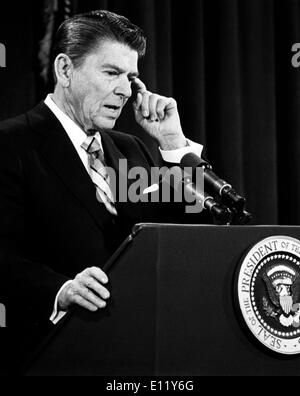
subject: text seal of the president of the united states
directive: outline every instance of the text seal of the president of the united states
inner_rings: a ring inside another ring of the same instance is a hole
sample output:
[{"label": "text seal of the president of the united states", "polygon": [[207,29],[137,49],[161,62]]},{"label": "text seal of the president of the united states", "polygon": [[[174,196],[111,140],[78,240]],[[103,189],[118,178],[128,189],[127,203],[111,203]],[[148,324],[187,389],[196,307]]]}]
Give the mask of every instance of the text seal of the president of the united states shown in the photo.
[{"label": "text seal of the president of the united states", "polygon": [[267,347],[275,352],[288,355],[300,353],[300,241],[287,236],[273,236],[262,240],[254,245],[242,261],[238,276],[238,299],[240,308],[247,325],[256,338]]}]

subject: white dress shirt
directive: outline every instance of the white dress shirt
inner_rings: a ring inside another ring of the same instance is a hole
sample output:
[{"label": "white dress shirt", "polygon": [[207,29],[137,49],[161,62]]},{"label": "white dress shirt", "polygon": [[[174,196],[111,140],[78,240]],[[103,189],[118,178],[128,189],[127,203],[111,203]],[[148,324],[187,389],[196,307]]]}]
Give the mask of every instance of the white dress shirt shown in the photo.
[{"label": "white dress shirt", "polygon": [[[62,125],[70,139],[80,158],[88,173],[89,173],[89,164],[88,153],[81,147],[87,136],[85,132],[68,116],[56,105],[51,96],[51,94],[49,94],[44,102],[54,114]],[[183,148],[168,151],[159,149],[163,159],[167,162],[179,164],[184,155],[188,153],[194,153],[201,157],[203,149],[203,146],[187,139],[188,145]],[[66,313],[65,311],[58,311],[58,297],[60,293],[72,280],[65,283],[58,292],[54,304],[54,310],[49,320],[54,324],[58,323]],[[95,135],[102,149],[101,135],[98,131]]]}]

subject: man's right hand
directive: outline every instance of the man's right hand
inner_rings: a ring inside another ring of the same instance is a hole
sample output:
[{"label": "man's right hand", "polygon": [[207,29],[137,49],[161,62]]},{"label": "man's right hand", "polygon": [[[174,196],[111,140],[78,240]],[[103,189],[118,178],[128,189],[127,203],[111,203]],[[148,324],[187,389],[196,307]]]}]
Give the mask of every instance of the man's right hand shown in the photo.
[{"label": "man's right hand", "polygon": [[108,283],[108,276],[99,268],[93,267],[85,270],[76,276],[74,280],[66,285],[61,291],[58,297],[58,306],[59,310],[66,311],[73,305],[76,304],[90,311],[94,312],[106,306],[106,301],[110,296],[110,292],[102,285]]}]

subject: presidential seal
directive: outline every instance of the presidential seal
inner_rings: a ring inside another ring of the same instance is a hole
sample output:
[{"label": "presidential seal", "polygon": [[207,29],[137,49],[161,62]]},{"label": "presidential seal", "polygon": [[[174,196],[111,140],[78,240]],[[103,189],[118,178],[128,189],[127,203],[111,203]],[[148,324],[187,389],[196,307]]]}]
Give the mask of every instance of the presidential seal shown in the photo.
[{"label": "presidential seal", "polygon": [[247,254],[242,262],[238,277],[238,299],[240,308],[247,325],[256,338],[269,349],[282,354],[300,354],[300,241],[286,236],[274,236],[265,239],[255,245]]}]

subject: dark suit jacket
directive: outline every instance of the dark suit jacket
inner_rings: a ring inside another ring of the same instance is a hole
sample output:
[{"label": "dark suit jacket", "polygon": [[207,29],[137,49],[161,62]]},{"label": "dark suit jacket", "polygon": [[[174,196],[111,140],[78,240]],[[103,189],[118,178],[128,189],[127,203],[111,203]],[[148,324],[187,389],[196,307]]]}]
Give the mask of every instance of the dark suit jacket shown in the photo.
[{"label": "dark suit jacket", "polygon": [[[44,103],[40,103],[37,107],[23,115],[0,123],[0,302],[8,303],[7,316],[7,324],[13,331],[22,329],[22,335],[31,335],[35,342],[49,324],[49,318],[52,312],[55,296],[63,283],[88,267],[95,266],[102,267],[116,248],[129,233],[131,228],[135,223],[143,221],[157,221],[161,216],[161,211],[157,206],[142,204],[117,204],[118,218],[114,218],[96,199],[95,188],[68,136],[57,119]],[[149,170],[154,163],[145,146],[135,137],[122,133],[111,131],[101,133],[107,165],[117,169],[119,159],[127,159],[129,168],[135,166],[142,166]],[[22,338],[20,334],[15,338]]]}]

